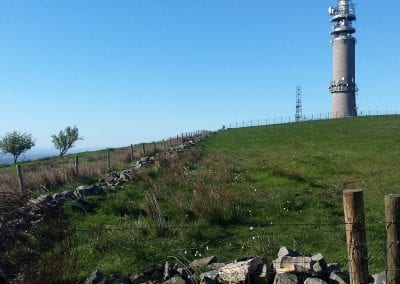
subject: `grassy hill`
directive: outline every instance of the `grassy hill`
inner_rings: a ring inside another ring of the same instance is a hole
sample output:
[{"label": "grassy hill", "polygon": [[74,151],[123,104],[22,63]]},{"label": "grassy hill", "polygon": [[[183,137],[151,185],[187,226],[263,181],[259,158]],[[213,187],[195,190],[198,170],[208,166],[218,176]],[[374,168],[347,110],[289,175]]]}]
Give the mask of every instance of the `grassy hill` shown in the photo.
[{"label": "grassy hill", "polygon": [[[66,223],[52,225],[53,239],[48,252],[42,254],[35,269],[44,275],[50,271],[59,271],[60,279],[71,281],[89,275],[95,268],[106,272],[133,273],[147,265],[164,261],[169,258],[185,262],[204,255],[217,255],[221,261],[229,261],[245,255],[258,255],[273,260],[280,246],[289,246],[307,254],[321,252],[329,262],[338,262],[346,269],[346,247],[342,203],[342,190],[349,188],[364,188],[366,213],[370,271],[379,272],[385,269],[385,225],[378,222],[384,221],[384,194],[399,192],[400,132],[400,116],[383,116],[376,117],[316,121],[226,130],[210,135],[197,149],[173,159],[161,158],[159,166],[142,173],[132,182],[117,192],[103,196],[93,196],[82,201],[69,203],[64,206]],[[36,234],[49,233],[47,227]]]}]

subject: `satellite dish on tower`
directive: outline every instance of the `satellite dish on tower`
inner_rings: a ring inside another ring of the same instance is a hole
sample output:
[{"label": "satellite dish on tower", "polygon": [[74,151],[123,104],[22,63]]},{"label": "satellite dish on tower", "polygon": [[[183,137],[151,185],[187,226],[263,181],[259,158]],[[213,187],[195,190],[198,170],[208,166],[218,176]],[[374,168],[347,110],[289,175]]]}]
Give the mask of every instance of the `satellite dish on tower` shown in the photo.
[{"label": "satellite dish on tower", "polygon": [[329,15],[331,15],[331,16],[335,14],[336,13],[336,9],[333,7],[329,7],[328,10]]}]

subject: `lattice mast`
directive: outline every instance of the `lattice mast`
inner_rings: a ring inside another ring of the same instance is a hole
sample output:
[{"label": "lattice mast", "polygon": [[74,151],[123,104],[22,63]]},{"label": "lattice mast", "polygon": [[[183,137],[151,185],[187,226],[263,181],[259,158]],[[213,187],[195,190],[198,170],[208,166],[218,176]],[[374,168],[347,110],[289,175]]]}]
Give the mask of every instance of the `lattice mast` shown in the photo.
[{"label": "lattice mast", "polygon": [[337,0],[338,4],[337,7],[329,7],[329,13],[331,17],[332,27],[331,31],[333,51],[333,65],[332,80],[329,89],[332,95],[332,112],[331,117],[335,118],[353,116],[357,116],[356,98],[357,88],[355,78],[355,48],[356,40],[353,34],[357,31],[353,26],[353,22],[356,18],[354,5],[351,0]]},{"label": "lattice mast", "polygon": [[295,121],[298,122],[302,120],[302,95],[301,88],[302,87],[298,86],[296,88],[296,108]]}]

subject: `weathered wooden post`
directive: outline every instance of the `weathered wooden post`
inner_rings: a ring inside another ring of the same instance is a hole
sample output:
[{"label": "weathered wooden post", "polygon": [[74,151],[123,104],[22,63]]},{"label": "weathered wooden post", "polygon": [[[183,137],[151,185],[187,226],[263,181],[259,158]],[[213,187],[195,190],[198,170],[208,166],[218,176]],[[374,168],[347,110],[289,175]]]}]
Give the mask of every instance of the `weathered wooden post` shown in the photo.
[{"label": "weathered wooden post", "polygon": [[350,281],[351,284],[367,284],[369,276],[368,269],[368,254],[366,240],[365,219],[364,210],[363,191],[359,189],[350,189],[343,192],[343,201],[345,220],[346,235],[347,243],[349,267]]},{"label": "weathered wooden post", "polygon": [[163,151],[164,151],[166,147],[165,141],[163,138],[162,142],[163,146]]},{"label": "weathered wooden post", "polygon": [[387,279],[386,283],[400,283],[400,194],[391,194],[385,196],[385,217],[387,233],[387,268],[386,275]]},{"label": "weathered wooden post", "polygon": [[79,157],[77,156],[75,156],[74,166],[76,175],[78,176],[79,174]]},{"label": "weathered wooden post", "polygon": [[134,161],[134,153],[133,146],[131,143],[130,147],[130,151],[131,163],[135,162]]},{"label": "weathered wooden post", "polygon": [[170,147],[172,147],[172,137],[170,137],[169,142]]},{"label": "weathered wooden post", "polygon": [[156,144],[153,140],[153,148],[154,152],[157,152]]},{"label": "weathered wooden post", "polygon": [[24,181],[22,169],[20,165],[16,165],[17,175],[19,184],[19,188],[22,193],[24,190]]},{"label": "weathered wooden post", "polygon": [[107,156],[107,171],[110,172],[111,170],[110,154],[110,150],[108,148],[106,152]]},{"label": "weathered wooden post", "polygon": [[142,144],[143,151],[143,155],[146,156],[146,152],[145,143]]}]

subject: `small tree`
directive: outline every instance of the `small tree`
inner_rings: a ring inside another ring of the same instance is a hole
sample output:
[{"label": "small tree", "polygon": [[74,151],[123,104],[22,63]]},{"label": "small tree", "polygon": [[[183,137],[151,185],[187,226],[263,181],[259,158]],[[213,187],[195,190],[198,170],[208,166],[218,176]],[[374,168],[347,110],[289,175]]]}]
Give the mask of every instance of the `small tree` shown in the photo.
[{"label": "small tree", "polygon": [[65,130],[61,130],[58,135],[52,135],[52,141],[56,149],[58,148],[60,157],[66,154],[68,150],[72,148],[78,140],[83,140],[83,138],[79,137],[79,131],[78,129],[75,125],[73,128],[69,127],[65,128]]},{"label": "small tree", "polygon": [[20,155],[35,146],[35,142],[33,141],[32,136],[31,134],[16,132],[18,131],[15,131],[11,133],[7,133],[1,140],[0,138],[0,150],[4,153],[8,153],[12,155],[13,155],[14,163],[15,165],[17,162],[17,160]]}]

